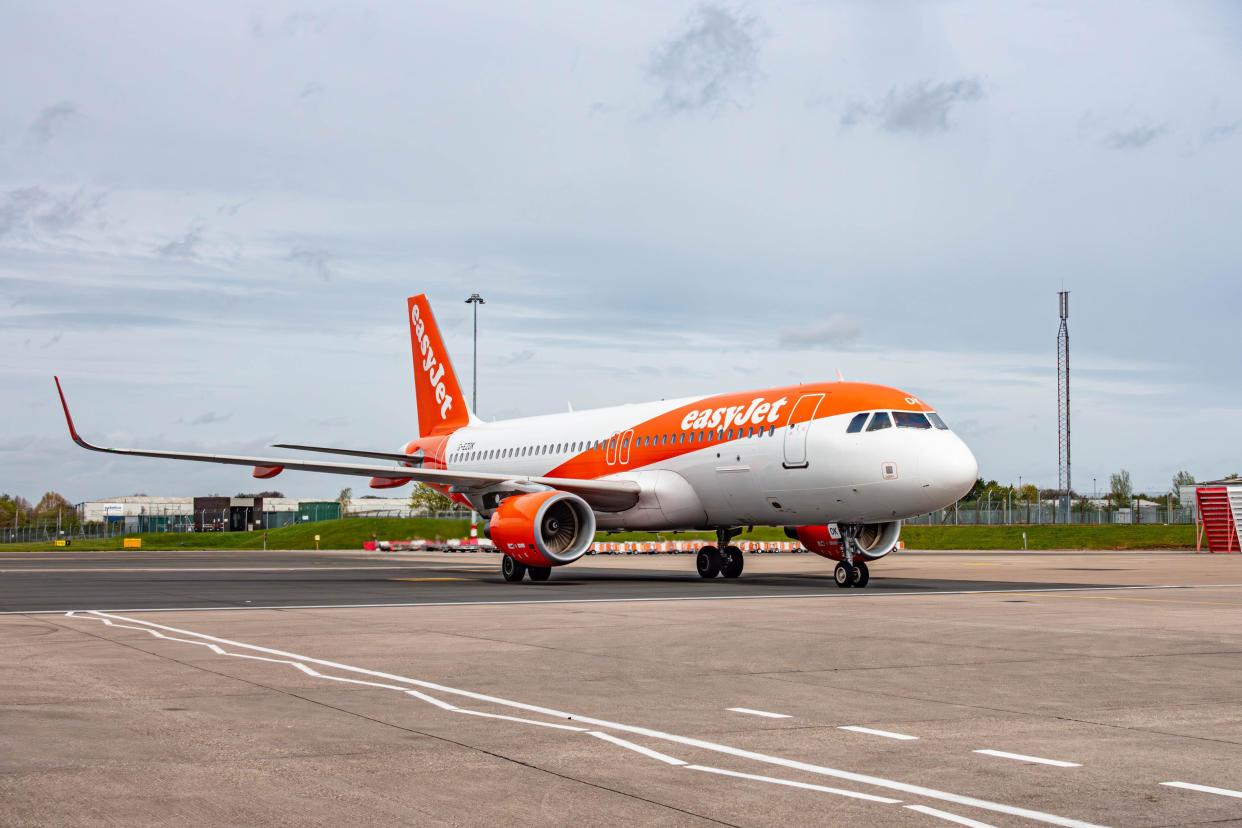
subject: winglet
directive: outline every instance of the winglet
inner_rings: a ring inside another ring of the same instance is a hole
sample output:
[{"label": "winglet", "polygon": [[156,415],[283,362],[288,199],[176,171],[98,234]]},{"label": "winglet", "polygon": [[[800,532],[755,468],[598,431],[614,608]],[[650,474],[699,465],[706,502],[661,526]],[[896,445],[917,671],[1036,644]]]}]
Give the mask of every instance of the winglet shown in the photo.
[{"label": "winglet", "polygon": [[62,406],[70,435],[73,441],[79,445],[85,447],[90,447],[78,434],[71,416],[58,376],[54,376],[54,379]]}]

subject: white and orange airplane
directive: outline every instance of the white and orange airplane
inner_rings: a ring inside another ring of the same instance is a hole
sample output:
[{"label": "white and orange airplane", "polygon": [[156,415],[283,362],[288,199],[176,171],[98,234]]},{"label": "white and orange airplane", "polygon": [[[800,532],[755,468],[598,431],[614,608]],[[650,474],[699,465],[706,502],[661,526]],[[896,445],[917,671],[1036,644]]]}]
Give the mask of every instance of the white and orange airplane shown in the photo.
[{"label": "white and orange airplane", "polygon": [[547,580],[553,567],[575,562],[589,550],[597,530],[715,530],[719,543],[701,548],[696,559],[699,576],[734,578],[743,572],[743,555],[729,541],[749,525],[779,525],[811,551],[838,562],[833,577],[839,587],[865,587],[870,577],[867,565],[896,549],[903,519],[949,506],[970,491],[978,474],[975,457],[932,408],[911,394],[885,386],[837,381],[619,406],[483,423],[469,411],[425,294],[407,299],[420,436],[395,453],[278,443],[276,447],[385,461],[396,465],[365,464],[99,447],[78,436],[59,379],[55,379],[71,436],[80,447],[109,453],[252,466],[254,478],[270,478],[286,470],[367,476],[373,488],[393,488],[415,481],[435,487],[489,519],[485,532],[503,554],[502,572],[506,581]]}]

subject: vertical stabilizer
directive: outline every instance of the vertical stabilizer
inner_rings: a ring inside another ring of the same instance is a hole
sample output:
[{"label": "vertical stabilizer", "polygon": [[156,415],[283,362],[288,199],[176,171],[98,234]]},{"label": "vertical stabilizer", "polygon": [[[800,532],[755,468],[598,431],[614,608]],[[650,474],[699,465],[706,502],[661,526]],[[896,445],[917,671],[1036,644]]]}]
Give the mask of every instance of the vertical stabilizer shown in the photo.
[{"label": "vertical stabilizer", "polygon": [[407,299],[407,309],[410,326],[419,431],[421,436],[448,434],[470,423],[471,416],[425,293]]}]

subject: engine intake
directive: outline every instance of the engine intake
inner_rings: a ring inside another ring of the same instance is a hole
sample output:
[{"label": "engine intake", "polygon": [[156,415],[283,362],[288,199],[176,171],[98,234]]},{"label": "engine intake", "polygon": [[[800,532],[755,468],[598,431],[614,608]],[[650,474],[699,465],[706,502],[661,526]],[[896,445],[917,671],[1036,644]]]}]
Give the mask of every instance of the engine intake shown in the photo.
[{"label": "engine intake", "polygon": [[488,535],[498,549],[526,565],[540,567],[565,565],[574,562],[584,554],[593,542],[596,525],[594,513],[586,502],[576,495],[561,491],[551,490],[511,496],[502,501],[489,521]]},{"label": "engine intake", "polygon": [[[865,560],[873,560],[883,557],[896,548],[900,536],[901,522],[896,521],[860,525],[857,538],[860,553]],[[841,542],[831,537],[825,525],[790,527],[785,530],[789,537],[798,539],[807,550],[833,560],[841,560],[842,556]]]}]

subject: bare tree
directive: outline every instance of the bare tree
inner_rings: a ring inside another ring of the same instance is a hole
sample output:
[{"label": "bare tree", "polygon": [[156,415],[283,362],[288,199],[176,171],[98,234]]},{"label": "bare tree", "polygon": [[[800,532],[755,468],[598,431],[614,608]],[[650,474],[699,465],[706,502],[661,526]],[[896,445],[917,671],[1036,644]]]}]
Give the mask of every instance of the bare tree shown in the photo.
[{"label": "bare tree", "polygon": [[337,501],[340,506],[340,516],[345,517],[349,509],[352,502],[352,488],[346,487],[340,490]]},{"label": "bare tree", "polygon": [[1123,469],[1110,476],[1110,498],[1115,506],[1124,506],[1129,503],[1133,495],[1133,488],[1130,474],[1127,470]]}]

